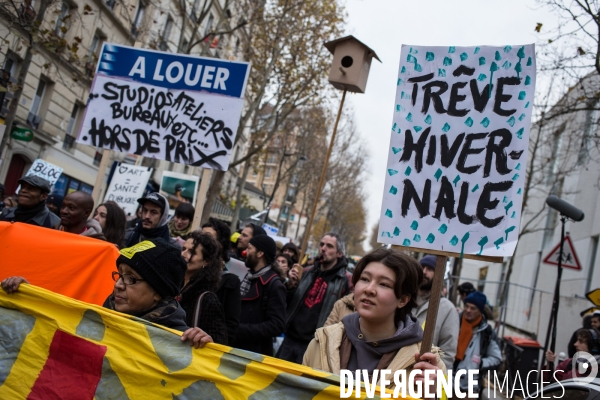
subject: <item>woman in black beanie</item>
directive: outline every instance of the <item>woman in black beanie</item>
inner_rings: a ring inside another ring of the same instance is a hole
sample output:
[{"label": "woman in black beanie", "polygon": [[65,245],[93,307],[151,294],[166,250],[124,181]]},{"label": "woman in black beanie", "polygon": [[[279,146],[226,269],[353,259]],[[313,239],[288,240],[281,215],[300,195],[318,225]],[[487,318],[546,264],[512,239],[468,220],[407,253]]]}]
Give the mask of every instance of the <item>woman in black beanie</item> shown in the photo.
[{"label": "woman in black beanie", "polygon": [[[138,317],[147,321],[165,326],[169,328],[181,331],[185,331],[181,338],[197,348],[213,341],[210,335],[198,328],[188,328],[185,322],[185,312],[175,298],[183,281],[186,265],[180,254],[180,250],[163,239],[159,238],[141,242],[131,247],[122,249],[116,261],[118,271],[113,271],[112,276],[115,283],[113,292],[102,305],[106,308]],[[1,282],[2,288],[8,293],[16,292],[21,283],[29,283],[24,277],[8,277]]]}]

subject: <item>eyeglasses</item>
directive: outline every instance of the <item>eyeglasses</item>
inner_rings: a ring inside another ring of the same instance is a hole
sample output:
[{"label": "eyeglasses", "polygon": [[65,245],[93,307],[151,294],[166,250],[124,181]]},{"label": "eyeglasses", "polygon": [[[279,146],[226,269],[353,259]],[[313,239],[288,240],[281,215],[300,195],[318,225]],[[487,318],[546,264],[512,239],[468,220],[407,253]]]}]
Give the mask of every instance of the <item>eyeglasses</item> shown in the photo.
[{"label": "eyeglasses", "polygon": [[145,281],[144,279],[138,278],[130,274],[121,274],[121,273],[117,271],[113,271],[112,274],[112,278],[116,283],[120,279],[122,279],[124,284],[127,285],[133,285],[141,281]]}]

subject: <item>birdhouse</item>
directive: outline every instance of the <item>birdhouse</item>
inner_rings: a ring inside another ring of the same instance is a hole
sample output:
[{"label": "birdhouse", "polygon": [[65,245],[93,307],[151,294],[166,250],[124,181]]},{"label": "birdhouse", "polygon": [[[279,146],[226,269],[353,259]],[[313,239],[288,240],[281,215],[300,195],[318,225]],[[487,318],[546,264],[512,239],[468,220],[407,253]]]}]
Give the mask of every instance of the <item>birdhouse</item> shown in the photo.
[{"label": "birdhouse", "polygon": [[351,35],[325,43],[324,45],[334,56],[328,79],[331,84],[338,89],[345,90],[357,93],[364,93],[370,68],[372,57],[381,62],[374,51]]}]

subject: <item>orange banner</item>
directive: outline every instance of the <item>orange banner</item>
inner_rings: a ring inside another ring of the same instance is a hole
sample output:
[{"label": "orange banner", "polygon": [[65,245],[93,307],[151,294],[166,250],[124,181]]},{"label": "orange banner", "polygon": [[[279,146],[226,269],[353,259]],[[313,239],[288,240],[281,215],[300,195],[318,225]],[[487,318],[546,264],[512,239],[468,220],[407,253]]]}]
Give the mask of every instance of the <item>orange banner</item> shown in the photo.
[{"label": "orange banner", "polygon": [[10,276],[23,276],[32,284],[72,298],[101,306],[113,289],[113,283],[110,272],[116,270],[116,260],[119,253],[115,245],[96,239],[21,223],[0,222],[0,280]]}]

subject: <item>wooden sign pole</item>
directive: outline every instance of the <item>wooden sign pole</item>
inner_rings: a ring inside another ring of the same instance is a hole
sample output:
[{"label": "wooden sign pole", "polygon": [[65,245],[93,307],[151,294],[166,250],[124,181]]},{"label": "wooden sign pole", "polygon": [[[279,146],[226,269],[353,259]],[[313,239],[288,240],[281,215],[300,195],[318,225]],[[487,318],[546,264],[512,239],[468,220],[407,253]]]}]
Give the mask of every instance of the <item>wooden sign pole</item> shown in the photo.
[{"label": "wooden sign pole", "polygon": [[488,256],[484,256],[468,254],[462,254],[437,250],[424,249],[411,247],[405,247],[396,245],[392,245],[393,249],[404,251],[412,251],[437,255],[436,260],[435,272],[432,285],[425,325],[423,337],[421,344],[421,355],[430,351],[433,344],[433,339],[440,301],[442,294],[443,284],[448,257],[464,258],[497,263],[498,262],[503,262],[503,257]]},{"label": "wooden sign pole", "polygon": [[323,188],[329,159],[331,154],[335,139],[339,122],[341,115],[347,91],[348,90],[344,89],[338,112],[334,126],[332,135],[323,167],[320,178],[317,190],[313,204],[309,220],[304,231],[303,238],[299,260],[302,261],[304,257],[308,242],[316,210],[318,205],[321,192]]},{"label": "wooden sign pole", "polygon": [[201,179],[196,201],[195,208],[194,218],[192,224],[192,231],[199,229],[202,218],[202,212],[206,199],[211,177],[211,170],[207,168],[203,168],[202,171]]},{"label": "wooden sign pole", "polygon": [[430,351],[433,344],[434,328],[435,328],[444,281],[445,270],[448,258],[447,256],[442,256],[438,255],[436,259],[435,271],[431,291],[425,325],[425,329],[421,345],[421,355]]},{"label": "wooden sign pole", "polygon": [[[100,195],[106,173],[106,170],[111,159],[112,161],[113,150],[103,149],[102,152],[102,158],[98,170],[98,175],[97,175],[92,194],[92,197],[96,206],[100,205]],[[141,42],[135,42],[134,47],[139,48],[143,47]]]}]

